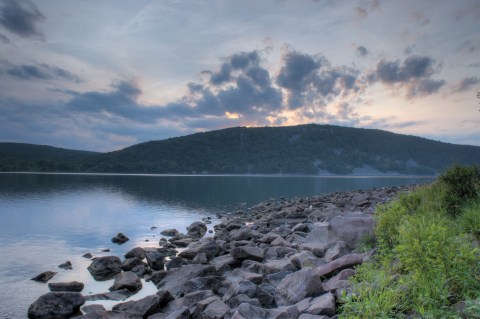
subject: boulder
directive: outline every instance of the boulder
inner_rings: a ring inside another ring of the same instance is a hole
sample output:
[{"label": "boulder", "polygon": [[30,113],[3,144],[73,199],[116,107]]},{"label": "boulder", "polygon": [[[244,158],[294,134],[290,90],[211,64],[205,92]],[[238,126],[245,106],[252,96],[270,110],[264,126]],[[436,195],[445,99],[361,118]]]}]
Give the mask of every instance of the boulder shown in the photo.
[{"label": "boulder", "polygon": [[70,270],[73,269],[72,266],[71,262],[70,261],[66,261],[66,262],[59,265],[56,267],[61,268],[66,270]]},{"label": "boulder", "polygon": [[171,243],[178,247],[186,247],[191,244],[191,243],[195,241],[193,238],[180,238],[178,239],[171,239],[169,240],[170,242]]},{"label": "boulder", "polygon": [[94,301],[107,300],[118,301],[122,301],[132,296],[133,294],[132,292],[127,289],[123,289],[121,290],[117,290],[109,292],[90,295],[86,295],[85,298],[86,301]]},{"label": "boulder", "polygon": [[135,267],[144,264],[142,261],[142,259],[138,257],[133,257],[125,259],[122,263],[121,266],[121,267],[123,271],[130,271]]},{"label": "boulder", "polygon": [[352,269],[344,269],[339,273],[335,276],[330,279],[326,282],[324,282],[322,286],[325,291],[335,292],[338,289],[347,288],[351,286],[351,284],[348,280],[348,278],[354,275],[355,271]]},{"label": "boulder", "polygon": [[166,229],[159,233],[164,236],[172,237],[178,234],[179,233],[177,229]]},{"label": "boulder", "polygon": [[261,307],[261,305],[258,299],[249,297],[245,294],[240,294],[236,296],[225,301],[231,308],[238,308],[240,304],[244,303],[248,303],[252,305],[257,307]]},{"label": "boulder", "polygon": [[306,311],[307,313],[315,315],[324,315],[331,316],[335,315],[336,311],[335,302],[335,298],[331,293],[327,293],[311,300],[310,306]]},{"label": "boulder", "polygon": [[184,283],[183,288],[183,292],[186,294],[197,291],[206,290],[211,290],[215,293],[217,293],[221,286],[222,288],[223,281],[223,277],[217,276],[208,276],[206,277],[200,277],[194,278]]},{"label": "boulder", "polygon": [[39,282],[45,283],[49,281],[56,273],[57,272],[48,271],[41,273],[38,275],[30,279]]},{"label": "boulder", "polygon": [[134,273],[130,271],[125,271],[127,272],[122,272],[119,274],[115,276],[113,286],[109,289],[112,291],[124,289],[127,289],[133,293],[135,293],[139,291],[142,287],[142,283],[139,277]]},{"label": "boulder", "polygon": [[148,276],[145,277],[146,282],[147,281],[151,281],[156,285],[166,277],[170,274],[170,271],[164,270],[160,270],[152,273]]},{"label": "boulder", "polygon": [[209,304],[203,312],[203,318],[206,319],[223,319],[226,314],[230,311],[230,309],[224,302],[219,299]]},{"label": "boulder", "polygon": [[94,278],[96,280],[107,280],[112,278],[116,275],[121,272],[121,268],[122,266],[120,258],[116,256],[105,256],[101,257],[98,257],[94,259],[87,269]]},{"label": "boulder", "polygon": [[288,275],[280,282],[276,288],[277,293],[276,296],[277,305],[292,305],[307,297],[319,295],[323,292],[322,283],[320,277],[314,269],[302,269]]},{"label": "boulder", "polygon": [[116,236],[111,239],[112,243],[115,243],[120,245],[128,241],[130,239],[127,236],[120,232]]},{"label": "boulder", "polygon": [[169,270],[173,268],[179,268],[182,266],[187,264],[187,260],[181,257],[172,257],[171,259],[166,262],[165,267],[168,271]]},{"label": "boulder", "polygon": [[290,260],[286,259],[282,259],[278,260],[271,260],[264,264],[267,270],[268,275],[269,274],[286,271],[289,272],[297,271],[298,270]]},{"label": "boulder", "polygon": [[367,254],[350,254],[340,257],[340,258],[326,264],[318,267],[314,269],[315,273],[319,276],[326,277],[334,272],[342,270],[347,268],[351,268],[362,263],[371,256],[368,252]]},{"label": "boulder", "polygon": [[207,231],[207,227],[205,223],[201,222],[194,222],[188,227],[187,228],[187,234],[189,237],[196,238],[202,238],[205,234]]},{"label": "boulder", "polygon": [[329,248],[325,254],[324,259],[328,262],[329,262],[349,253],[349,251],[347,247],[346,248],[346,243],[342,241],[339,241]]},{"label": "boulder", "polygon": [[61,318],[68,317],[79,311],[80,306],[86,302],[84,298],[79,292],[50,292],[41,296],[32,304],[30,306],[28,310],[28,317],[33,319],[50,318]]},{"label": "boulder", "polygon": [[219,250],[219,247],[216,241],[208,238],[189,244],[186,249],[179,253],[178,256],[191,260],[199,253],[205,253],[208,259],[213,259],[217,254]]},{"label": "boulder", "polygon": [[93,312],[97,312],[106,311],[105,307],[103,305],[97,304],[93,304],[85,306],[84,306],[79,309],[83,312],[81,313],[87,314]]},{"label": "boulder", "polygon": [[353,212],[334,217],[330,220],[329,225],[330,236],[337,239],[333,241],[344,241],[349,249],[353,250],[359,246],[365,238],[371,237],[374,235],[375,221],[373,216],[359,212]]},{"label": "boulder", "polygon": [[152,251],[145,251],[145,255],[148,266],[154,270],[163,270],[164,268],[164,264],[165,256],[159,252],[155,250],[150,250]]},{"label": "boulder", "polygon": [[162,280],[158,283],[157,288],[168,291],[175,297],[181,296],[183,293],[185,288],[184,284],[188,281],[195,278],[200,277],[204,277],[216,274],[215,268],[210,265],[191,264],[183,266],[179,269],[172,273],[168,275]]},{"label": "boulder", "polygon": [[141,299],[118,304],[113,306],[111,310],[137,314],[145,318],[153,314],[157,313],[160,309],[160,303],[159,305],[160,297],[157,295],[152,295]]},{"label": "boulder", "polygon": [[142,260],[144,257],[145,259],[145,252],[143,248],[139,247],[135,247],[125,254],[124,257],[128,259],[129,258],[137,257],[138,258]]},{"label": "boulder", "polygon": [[91,253],[84,253],[86,254],[82,255],[82,257],[89,259],[91,259],[93,257]]},{"label": "boulder", "polygon": [[199,253],[193,258],[192,263],[203,264],[209,263],[208,262],[208,258],[206,254],[206,253],[201,252],[203,253]]},{"label": "boulder", "polygon": [[65,291],[76,292],[80,292],[84,289],[84,284],[80,282],[74,281],[70,282],[60,283],[49,283],[48,286],[51,292],[52,291]]},{"label": "boulder", "polygon": [[236,259],[247,259],[257,261],[262,261],[264,258],[264,254],[263,250],[257,247],[247,246],[242,246],[238,247],[235,247],[232,249],[230,251],[231,256]]}]

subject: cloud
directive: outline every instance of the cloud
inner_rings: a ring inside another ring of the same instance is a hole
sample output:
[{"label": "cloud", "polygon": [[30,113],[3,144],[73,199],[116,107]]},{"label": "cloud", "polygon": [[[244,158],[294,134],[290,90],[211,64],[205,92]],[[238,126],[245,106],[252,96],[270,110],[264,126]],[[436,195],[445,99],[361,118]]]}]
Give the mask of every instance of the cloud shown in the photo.
[{"label": "cloud", "polygon": [[315,56],[295,51],[285,53],[282,62],[282,66],[276,78],[276,83],[287,92],[287,107],[292,110],[307,106],[314,106],[321,107],[338,96],[348,94],[349,92],[358,90],[356,84],[359,71],[353,68],[344,66],[332,66],[328,60],[321,56]]},{"label": "cloud", "polygon": [[369,51],[363,46],[357,46],[356,50],[356,54],[361,57],[363,57],[369,54]]},{"label": "cloud", "polygon": [[480,83],[480,78],[471,76],[473,77],[468,77],[464,78],[453,86],[452,90],[454,91],[452,92],[458,93],[466,91],[473,87],[475,85]]},{"label": "cloud", "polygon": [[15,65],[3,59],[0,63],[3,67],[0,72],[7,74],[9,76],[19,80],[61,80],[75,82],[79,83],[83,80],[78,76],[64,69],[46,64],[24,65]]},{"label": "cloud", "polygon": [[353,10],[358,19],[365,19],[368,15],[368,13],[366,9],[359,7],[355,7]]},{"label": "cloud", "polygon": [[425,56],[410,56],[401,63],[398,61],[389,61],[383,60],[378,63],[375,70],[368,75],[370,82],[374,82],[378,81],[384,84],[395,87],[394,89],[402,88],[406,90],[406,98],[412,98],[418,96],[425,96],[436,92],[447,83],[443,80],[435,80],[431,78],[437,71],[440,67],[431,57]]},{"label": "cloud", "polygon": [[10,43],[10,39],[6,36],[0,33],[0,41],[5,44],[6,44]]},{"label": "cloud", "polygon": [[30,0],[2,0],[2,6],[0,9],[0,25],[1,25],[10,32],[25,38],[44,40],[44,34],[37,29],[37,24],[44,21],[45,17]]}]

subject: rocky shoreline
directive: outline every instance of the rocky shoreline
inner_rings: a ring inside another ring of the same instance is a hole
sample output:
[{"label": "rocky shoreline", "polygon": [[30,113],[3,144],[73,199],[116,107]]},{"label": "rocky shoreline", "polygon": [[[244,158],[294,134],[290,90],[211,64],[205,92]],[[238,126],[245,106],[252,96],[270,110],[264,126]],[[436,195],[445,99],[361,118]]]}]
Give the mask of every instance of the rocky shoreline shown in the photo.
[{"label": "rocky shoreline", "polygon": [[[88,270],[95,280],[115,279],[109,292],[91,295],[82,295],[83,284],[78,282],[49,284],[50,292],[38,298],[28,309],[28,318],[81,318],[218,319],[286,318],[315,319],[336,318],[338,297],[343,293],[350,293],[350,287],[347,279],[355,273],[355,267],[370,258],[373,251],[362,253],[361,248],[373,239],[374,223],[373,214],[376,206],[396,198],[398,193],[410,191],[415,186],[406,186],[347,192],[340,192],[308,198],[269,200],[252,207],[249,211],[221,217],[220,223],[216,224],[213,237],[206,237],[208,219],[192,223],[185,234],[174,229],[162,230],[158,248],[134,248],[122,257],[108,256],[93,258]],[[141,278],[153,282],[158,289],[157,293],[135,301],[124,301],[142,289]],[[111,310],[106,310],[100,303],[81,307],[87,301],[94,302],[103,300],[118,301]]]}]

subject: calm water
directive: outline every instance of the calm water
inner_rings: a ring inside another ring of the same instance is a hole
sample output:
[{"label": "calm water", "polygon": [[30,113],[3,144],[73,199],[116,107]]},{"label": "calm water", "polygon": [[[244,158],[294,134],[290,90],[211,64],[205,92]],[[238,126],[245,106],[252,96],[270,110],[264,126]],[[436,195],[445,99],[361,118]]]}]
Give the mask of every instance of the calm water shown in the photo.
[{"label": "calm water", "polygon": [[[258,176],[192,176],[45,174],[0,174],[0,318],[24,318],[29,305],[48,290],[48,285],[34,282],[29,279],[41,272],[49,270],[59,272],[50,282],[58,282],[76,280],[86,283],[83,294],[105,292],[113,282],[94,282],[86,269],[90,261],[80,256],[88,252],[96,256],[111,254],[121,255],[135,246],[156,246],[162,229],[175,228],[183,232],[190,223],[210,215],[214,220],[217,212],[226,213],[244,209],[269,198],[309,196],[338,191],[402,185],[429,182],[430,178],[380,177],[361,178]],[[110,239],[118,232],[123,232],[132,239],[125,244],[120,246],[111,243]],[[131,298],[138,299],[152,292],[154,287],[148,283],[144,283],[145,290]],[[73,263],[74,270],[63,270],[56,267],[68,259]],[[111,249],[111,253],[102,253],[101,249]],[[159,229],[150,230],[153,225]]]}]

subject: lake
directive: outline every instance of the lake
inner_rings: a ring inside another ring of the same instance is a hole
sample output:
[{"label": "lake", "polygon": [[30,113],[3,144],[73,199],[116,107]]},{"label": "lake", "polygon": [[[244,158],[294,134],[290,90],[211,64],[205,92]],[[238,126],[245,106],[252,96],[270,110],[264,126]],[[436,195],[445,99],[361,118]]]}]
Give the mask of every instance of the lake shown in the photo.
[{"label": "lake", "polygon": [[[50,282],[79,281],[86,283],[82,294],[105,292],[113,282],[95,282],[86,269],[91,261],[80,256],[88,252],[96,256],[114,254],[120,256],[135,246],[157,246],[161,229],[176,228],[183,233],[188,225],[205,217],[211,217],[215,224],[217,213],[230,213],[248,208],[268,198],[288,198],[318,195],[332,192],[406,185],[430,182],[433,178],[413,177],[328,177],[306,176],[185,176],[163,175],[122,175],[1,173],[0,178],[0,255],[2,259],[0,266],[0,318],[25,318],[28,306],[48,290],[47,284],[38,283],[29,279],[40,273],[49,270],[58,272]],[[131,240],[120,247],[109,240],[119,232],[126,234]],[[144,289],[132,299],[138,299],[153,292],[156,288],[150,283],[144,283]],[[56,267],[68,260],[72,262],[74,270],[64,270]],[[111,249],[107,254],[103,249]]]}]

